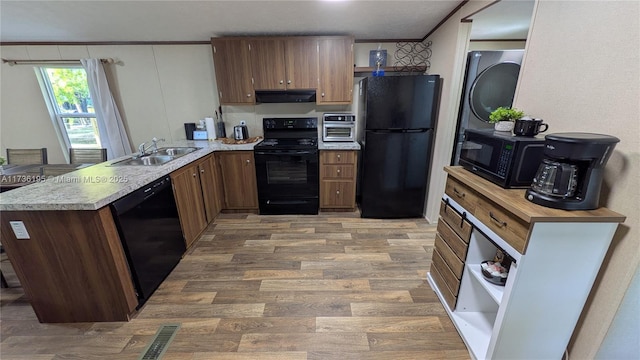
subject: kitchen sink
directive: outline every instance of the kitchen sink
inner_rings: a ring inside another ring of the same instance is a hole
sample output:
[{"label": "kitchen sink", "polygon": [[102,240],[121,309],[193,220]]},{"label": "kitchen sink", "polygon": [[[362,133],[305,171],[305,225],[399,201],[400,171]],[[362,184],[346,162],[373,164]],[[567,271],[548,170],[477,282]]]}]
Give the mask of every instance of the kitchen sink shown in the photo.
[{"label": "kitchen sink", "polygon": [[188,154],[198,149],[199,148],[193,147],[162,147],[164,148],[159,148],[156,153],[152,153],[150,156],[162,155],[175,156],[179,156]]},{"label": "kitchen sink", "polygon": [[175,157],[166,155],[145,155],[147,156],[132,158],[128,159],[111,164],[113,166],[121,166],[128,165],[141,166],[145,166],[162,165],[170,161],[175,159]]},{"label": "kitchen sink", "polygon": [[162,165],[175,159],[181,156],[183,156],[199,149],[195,147],[163,147],[165,148],[160,148],[155,152],[140,157],[136,156],[112,164],[109,166],[155,166]]}]

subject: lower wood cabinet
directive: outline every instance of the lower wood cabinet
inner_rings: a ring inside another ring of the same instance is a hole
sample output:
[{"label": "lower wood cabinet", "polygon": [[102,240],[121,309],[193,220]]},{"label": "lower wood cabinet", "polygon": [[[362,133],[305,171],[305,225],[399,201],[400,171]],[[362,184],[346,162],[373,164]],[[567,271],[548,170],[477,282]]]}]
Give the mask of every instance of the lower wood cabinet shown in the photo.
[{"label": "lower wood cabinet", "polygon": [[[134,285],[128,269],[126,256],[109,205],[96,210],[3,211],[0,220],[0,227],[2,243],[28,300],[40,322],[45,323],[95,322],[128,321],[138,304]],[[19,221],[25,224],[30,236],[28,240],[17,238],[11,227],[10,221]]]},{"label": "lower wood cabinet", "polygon": [[249,210],[257,212],[258,207],[257,184],[253,151],[226,151],[216,153],[217,159],[219,163],[224,192],[224,200],[223,209],[230,210]]},{"label": "lower wood cabinet", "polygon": [[320,153],[320,206],[321,210],[354,210],[356,206],[355,201],[357,166],[357,152],[352,150],[322,150]]},{"label": "lower wood cabinet", "polygon": [[216,193],[220,187],[216,172],[215,159],[213,155],[208,155],[202,159],[177,170],[171,173],[174,195],[176,202],[186,246],[188,249],[212,220],[217,216],[221,209],[220,202],[220,196]]},{"label": "lower wood cabinet", "polygon": [[203,199],[206,218],[208,223],[214,220],[215,218],[220,212],[222,208],[223,194],[222,184],[219,173],[216,157],[212,154],[198,164],[198,168],[202,190]]}]

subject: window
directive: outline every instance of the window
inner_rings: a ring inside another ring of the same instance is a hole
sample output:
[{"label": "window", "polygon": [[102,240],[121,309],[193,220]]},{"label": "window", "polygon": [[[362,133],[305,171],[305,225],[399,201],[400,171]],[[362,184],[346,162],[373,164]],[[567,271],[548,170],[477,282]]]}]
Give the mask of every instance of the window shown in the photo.
[{"label": "window", "polygon": [[98,126],[92,100],[89,91],[86,72],[83,67],[40,67],[39,72],[39,77],[45,98],[54,123],[67,148],[101,148]]}]

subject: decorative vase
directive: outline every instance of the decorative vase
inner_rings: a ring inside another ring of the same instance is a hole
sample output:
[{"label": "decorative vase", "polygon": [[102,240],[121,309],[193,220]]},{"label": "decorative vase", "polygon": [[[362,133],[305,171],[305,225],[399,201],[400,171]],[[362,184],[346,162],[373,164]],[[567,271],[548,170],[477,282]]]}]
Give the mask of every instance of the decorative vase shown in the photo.
[{"label": "decorative vase", "polygon": [[514,122],[510,121],[500,121],[496,123],[495,123],[494,127],[496,131],[502,131],[509,132],[513,130],[514,126]]}]

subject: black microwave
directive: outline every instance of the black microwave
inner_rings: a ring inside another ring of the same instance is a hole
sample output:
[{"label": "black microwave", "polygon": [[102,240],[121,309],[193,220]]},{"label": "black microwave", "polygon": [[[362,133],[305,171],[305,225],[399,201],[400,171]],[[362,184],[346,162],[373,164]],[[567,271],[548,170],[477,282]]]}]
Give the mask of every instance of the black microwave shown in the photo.
[{"label": "black microwave", "polygon": [[502,132],[489,129],[466,129],[461,151],[459,164],[468,170],[504,188],[529,188],[542,160],[545,140],[537,137],[531,137],[515,136],[509,132]]}]

